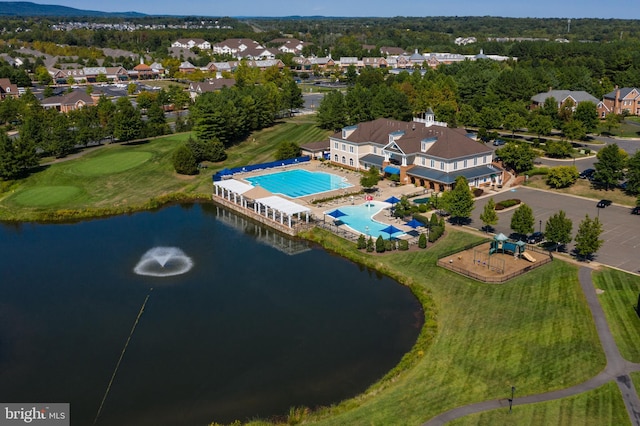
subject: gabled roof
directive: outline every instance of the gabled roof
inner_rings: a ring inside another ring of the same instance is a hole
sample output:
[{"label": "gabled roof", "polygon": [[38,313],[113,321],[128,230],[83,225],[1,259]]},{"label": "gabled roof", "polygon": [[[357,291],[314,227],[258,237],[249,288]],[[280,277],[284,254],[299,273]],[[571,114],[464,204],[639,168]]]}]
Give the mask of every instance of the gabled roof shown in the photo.
[{"label": "gabled roof", "polygon": [[41,101],[41,105],[46,106],[50,106],[57,105],[66,106],[75,105],[79,103],[90,105],[94,105],[94,101],[92,97],[85,92],[80,90],[76,90],[62,96],[57,96],[46,98]]},{"label": "gabled roof", "polygon": [[[436,126],[426,127],[421,123],[409,122],[381,118],[376,120],[362,123],[352,127],[354,131],[345,139],[349,142],[359,144],[377,144],[386,147],[390,141],[390,135],[395,134],[394,142],[405,155],[419,154],[444,159],[452,159],[484,154],[490,154],[492,149],[467,137],[465,129],[459,129]],[[433,141],[435,137],[435,141],[430,146],[426,153],[421,153],[421,142],[428,140]],[[335,139],[343,139],[341,131],[331,137]]]},{"label": "gabled roof", "polygon": [[235,79],[215,79],[207,82],[191,83],[190,90],[200,93],[210,92],[222,89],[224,87],[231,87],[235,85]]},{"label": "gabled roof", "polygon": [[615,100],[616,93],[619,89],[619,100],[622,100],[626,98],[630,95],[634,99],[640,96],[640,89],[631,87],[623,87],[625,88],[620,88],[608,93],[603,96],[603,98],[608,99]]},{"label": "gabled roof", "polygon": [[535,95],[531,98],[533,102],[540,104],[544,103],[546,99],[552,97],[559,103],[563,103],[566,99],[571,98],[577,103],[588,101],[597,104],[599,100],[585,91],[557,90],[552,90],[547,92]]}]

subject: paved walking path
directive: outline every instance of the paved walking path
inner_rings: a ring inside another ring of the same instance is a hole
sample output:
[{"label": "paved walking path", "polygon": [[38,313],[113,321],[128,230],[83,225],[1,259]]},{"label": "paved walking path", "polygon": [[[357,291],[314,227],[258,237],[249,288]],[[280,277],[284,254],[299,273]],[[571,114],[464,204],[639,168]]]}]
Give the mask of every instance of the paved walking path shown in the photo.
[{"label": "paved walking path", "polygon": [[[640,426],[640,400],[631,380],[629,373],[640,370],[640,364],[627,361],[621,356],[605,318],[604,312],[599,302],[591,277],[592,270],[588,267],[582,266],[579,271],[579,280],[595,323],[596,329],[606,356],[607,363],[605,369],[593,378],[582,383],[565,389],[517,398],[513,402],[514,406],[553,400],[567,397],[595,389],[610,381],[615,380],[622,394],[626,408],[633,426]],[[443,425],[448,422],[467,415],[500,408],[508,408],[510,399],[498,399],[462,406],[441,414],[427,421],[423,426],[430,426]]]}]

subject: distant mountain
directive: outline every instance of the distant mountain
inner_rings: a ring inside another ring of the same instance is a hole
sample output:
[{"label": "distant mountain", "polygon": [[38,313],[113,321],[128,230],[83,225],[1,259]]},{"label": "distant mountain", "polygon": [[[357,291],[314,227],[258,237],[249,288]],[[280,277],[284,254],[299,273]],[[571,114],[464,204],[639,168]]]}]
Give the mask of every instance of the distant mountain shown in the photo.
[{"label": "distant mountain", "polygon": [[106,12],[87,10],[82,10],[64,6],[54,5],[43,5],[30,2],[0,2],[0,16],[33,17],[38,16],[61,17],[121,17],[130,18],[143,17],[148,15],[136,12]]}]

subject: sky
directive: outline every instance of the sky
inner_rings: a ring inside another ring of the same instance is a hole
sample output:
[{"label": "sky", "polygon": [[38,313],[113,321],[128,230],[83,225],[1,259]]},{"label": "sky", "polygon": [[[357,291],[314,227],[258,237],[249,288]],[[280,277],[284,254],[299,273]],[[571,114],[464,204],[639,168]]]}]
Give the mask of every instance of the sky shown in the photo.
[{"label": "sky", "polygon": [[113,12],[121,12],[132,11],[155,15],[189,15],[218,17],[259,16],[272,17],[297,15],[301,16],[376,17],[411,16],[482,16],[556,18],[607,18],[640,19],[640,4],[635,0],[434,0],[244,0],[190,0],[186,1],[168,0],[139,1],[123,0],[111,0],[107,2],[88,2],[84,0],[29,0],[35,3],[44,4],[53,4],[77,8]]}]

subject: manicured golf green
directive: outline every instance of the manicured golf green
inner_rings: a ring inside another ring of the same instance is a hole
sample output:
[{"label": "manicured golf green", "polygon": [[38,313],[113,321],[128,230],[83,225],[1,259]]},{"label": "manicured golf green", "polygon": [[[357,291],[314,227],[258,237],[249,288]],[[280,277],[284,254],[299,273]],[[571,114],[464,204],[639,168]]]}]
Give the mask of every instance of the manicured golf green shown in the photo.
[{"label": "manicured golf green", "polygon": [[81,194],[82,189],[76,186],[65,186],[59,185],[57,186],[40,186],[27,189],[18,193],[14,198],[14,202],[25,207],[47,207],[62,206]]},{"label": "manicured golf green", "polygon": [[604,268],[600,271],[593,273],[594,286],[599,289],[604,290],[599,299],[604,311],[610,328],[622,356],[631,362],[640,362],[640,319],[635,309],[638,303],[638,296],[640,292],[640,277],[617,270]]},{"label": "manicured golf green", "polygon": [[99,176],[119,173],[136,167],[149,160],[154,155],[150,152],[140,151],[133,151],[129,152],[118,152],[94,157],[85,161],[79,162],[70,168],[70,172],[74,173],[81,176]]},{"label": "manicured golf green", "polygon": [[451,422],[447,426],[480,426],[527,425],[594,426],[611,425],[622,426],[631,424],[619,390],[615,382],[610,382],[597,389],[564,399],[540,403],[519,406],[516,398],[511,414],[507,408],[471,415]]}]

